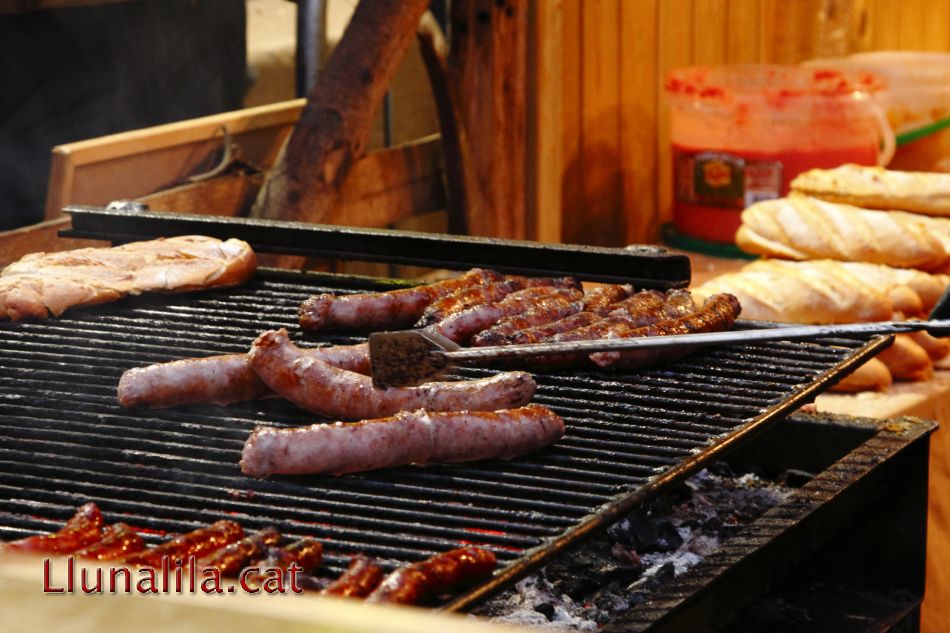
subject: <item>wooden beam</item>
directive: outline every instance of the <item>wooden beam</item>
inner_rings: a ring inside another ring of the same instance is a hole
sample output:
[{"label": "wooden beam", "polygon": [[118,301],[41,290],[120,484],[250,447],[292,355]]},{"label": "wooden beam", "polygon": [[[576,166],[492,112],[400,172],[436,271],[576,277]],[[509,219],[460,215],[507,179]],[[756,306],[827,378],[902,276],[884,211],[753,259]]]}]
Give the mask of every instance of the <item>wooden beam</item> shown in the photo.
[{"label": "wooden beam", "polygon": [[341,40],[337,45],[307,98],[307,103],[283,151],[269,172],[251,212],[252,217],[317,222],[325,221],[338,201],[342,185],[353,165],[363,156],[376,112],[389,85],[416,34],[417,25],[428,5],[428,0],[362,0],[358,5]]},{"label": "wooden beam", "polygon": [[642,0],[636,3],[622,2],[620,16],[622,54],[620,58],[620,108],[621,168],[623,184],[623,205],[626,218],[626,243],[650,243],[658,240],[659,220],[656,183],[658,170],[657,153],[658,132],[656,124],[661,97],[656,76],[656,61],[659,49],[658,32],[659,5],[662,0]]},{"label": "wooden beam", "polygon": [[449,83],[460,109],[460,118],[466,144],[465,157],[476,181],[468,193],[469,209],[468,225],[471,234],[516,238],[526,236],[525,207],[525,158],[527,131],[526,102],[526,77],[528,4],[517,0],[459,0],[451,4],[450,31],[451,48],[448,66]]}]

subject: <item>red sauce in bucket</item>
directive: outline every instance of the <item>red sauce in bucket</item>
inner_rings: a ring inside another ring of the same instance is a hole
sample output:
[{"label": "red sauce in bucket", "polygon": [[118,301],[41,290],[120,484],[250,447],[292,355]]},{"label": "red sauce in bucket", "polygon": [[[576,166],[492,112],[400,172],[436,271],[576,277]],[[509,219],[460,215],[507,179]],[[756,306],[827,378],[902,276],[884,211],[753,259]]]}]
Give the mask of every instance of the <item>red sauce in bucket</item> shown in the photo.
[{"label": "red sauce in bucket", "polygon": [[792,178],[807,169],[835,167],[845,163],[877,165],[881,137],[880,114],[867,99],[867,93],[883,87],[881,80],[865,72],[852,78],[833,70],[808,70],[793,66],[727,66],[678,69],[672,72],[666,86],[672,108],[674,226],[683,234],[716,242],[733,243],[743,208],[760,200],[780,197],[787,194]]},{"label": "red sauce in bucket", "polygon": [[[757,183],[743,187],[743,192],[756,197],[748,199],[749,203],[763,199],[781,197],[788,193],[791,181],[796,175],[813,168],[831,168],[847,163],[870,165],[876,164],[878,152],[875,147],[864,146],[846,147],[789,149],[782,151],[742,151],[733,155],[744,160],[745,165],[764,165]],[[746,196],[715,200],[713,204],[702,204],[694,197],[683,194],[677,178],[674,182],[674,225],[681,233],[716,242],[731,243],[741,223],[740,214],[747,204]],[[707,148],[696,148],[674,144],[673,149],[674,161],[681,161],[708,153]],[[694,177],[708,179],[702,169],[698,175],[693,169]],[[711,174],[715,183],[715,167]],[[746,173],[746,181],[751,177]]]}]

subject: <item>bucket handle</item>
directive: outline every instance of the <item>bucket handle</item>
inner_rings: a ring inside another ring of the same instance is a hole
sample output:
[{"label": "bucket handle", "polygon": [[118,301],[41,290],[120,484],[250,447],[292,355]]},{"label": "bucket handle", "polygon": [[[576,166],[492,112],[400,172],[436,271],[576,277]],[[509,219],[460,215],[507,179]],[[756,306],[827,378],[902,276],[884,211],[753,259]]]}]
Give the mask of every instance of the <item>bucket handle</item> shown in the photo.
[{"label": "bucket handle", "polygon": [[885,166],[893,159],[896,149],[896,139],[895,134],[882,108],[878,103],[868,102],[871,111],[878,123],[881,134],[881,146],[878,152],[877,165]]}]

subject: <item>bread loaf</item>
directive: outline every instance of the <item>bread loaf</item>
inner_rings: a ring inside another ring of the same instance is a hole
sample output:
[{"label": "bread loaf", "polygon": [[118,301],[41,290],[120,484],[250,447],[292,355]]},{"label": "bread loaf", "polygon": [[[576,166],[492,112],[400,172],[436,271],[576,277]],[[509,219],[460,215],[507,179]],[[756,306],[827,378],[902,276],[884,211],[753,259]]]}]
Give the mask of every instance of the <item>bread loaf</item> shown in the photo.
[{"label": "bread loaf", "polygon": [[785,198],[762,201],[748,207],[741,215],[742,223],[736,235],[736,244],[746,252],[793,260],[826,259],[884,264],[897,267],[939,271],[950,263],[950,219],[927,217],[895,211],[872,211],[844,204],[837,204],[798,194],[793,194]]},{"label": "bread loaf", "polygon": [[933,362],[927,352],[911,338],[905,334],[899,334],[895,336],[893,345],[879,353],[876,357],[886,365],[894,380],[903,381],[920,381],[932,378],[934,370]]},{"label": "bread loaf", "polygon": [[935,173],[891,171],[880,167],[868,167],[849,164],[833,169],[814,169],[800,174],[791,183],[791,190],[831,201],[878,209],[894,209],[935,216],[950,216],[950,174]]},{"label": "bread loaf", "polygon": [[872,358],[842,379],[829,389],[833,391],[851,393],[863,391],[884,391],[892,384],[893,380],[889,370],[885,364],[877,358]]},{"label": "bread loaf", "polygon": [[888,320],[894,311],[893,304],[887,292],[866,283],[840,266],[815,266],[810,262],[804,263],[780,262],[773,260],[762,260],[746,266],[743,270],[713,278],[694,290],[692,295],[698,300],[704,300],[713,294],[728,293],[735,295],[742,306],[742,316],[747,319],[820,324]]},{"label": "bread loaf", "polygon": [[924,349],[932,361],[939,361],[950,355],[950,339],[944,338],[937,338],[932,336],[926,332],[921,331],[910,333],[907,336],[923,349]]},{"label": "bread loaf", "polygon": [[765,259],[754,262],[746,266],[743,270],[784,270],[796,274],[810,271],[814,274],[823,274],[851,275],[866,285],[877,289],[890,298],[897,319],[906,318],[925,317],[938,301],[945,287],[946,281],[944,276],[934,275],[911,269],[900,269],[877,264],[871,264],[855,262],[841,262],[830,260],[815,260],[804,262],[795,262]]}]

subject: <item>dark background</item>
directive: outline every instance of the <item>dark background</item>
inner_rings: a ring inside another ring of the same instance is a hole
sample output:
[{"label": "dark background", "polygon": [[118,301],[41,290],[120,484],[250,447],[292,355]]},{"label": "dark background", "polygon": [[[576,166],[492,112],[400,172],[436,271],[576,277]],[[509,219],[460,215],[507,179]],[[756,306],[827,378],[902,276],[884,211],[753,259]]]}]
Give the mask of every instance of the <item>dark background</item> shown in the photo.
[{"label": "dark background", "polygon": [[245,0],[144,0],[114,4],[0,15],[0,231],[42,220],[52,147],[60,144],[239,108],[247,85],[245,15]]}]

